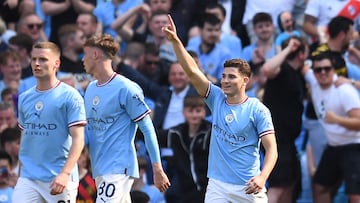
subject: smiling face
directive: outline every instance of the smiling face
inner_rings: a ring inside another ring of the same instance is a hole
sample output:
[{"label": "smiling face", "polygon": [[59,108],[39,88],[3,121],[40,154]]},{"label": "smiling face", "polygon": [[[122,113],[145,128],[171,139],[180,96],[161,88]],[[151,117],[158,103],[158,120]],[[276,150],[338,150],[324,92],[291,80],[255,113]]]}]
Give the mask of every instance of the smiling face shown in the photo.
[{"label": "smiling face", "polygon": [[227,96],[232,97],[240,94],[242,90],[242,88],[245,88],[248,81],[249,81],[249,77],[244,76],[239,72],[238,68],[234,67],[225,67],[222,75],[221,82],[221,87],[224,92]]},{"label": "smiling face", "polygon": [[180,64],[176,63],[170,65],[169,75],[168,78],[169,82],[173,87],[175,92],[177,92],[177,93],[185,89],[185,88],[189,83],[190,81],[188,77],[184,71]]},{"label": "smiling face", "polygon": [[335,73],[335,71],[330,60],[328,59],[321,59],[323,60],[313,61],[313,68],[314,74],[320,86],[324,89],[328,88],[329,87],[333,84],[333,77]]}]

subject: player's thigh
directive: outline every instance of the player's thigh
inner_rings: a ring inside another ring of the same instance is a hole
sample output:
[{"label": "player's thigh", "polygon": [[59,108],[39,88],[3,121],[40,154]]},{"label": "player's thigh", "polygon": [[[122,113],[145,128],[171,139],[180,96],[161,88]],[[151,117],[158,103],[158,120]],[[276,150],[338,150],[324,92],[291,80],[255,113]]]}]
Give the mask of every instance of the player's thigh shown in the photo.
[{"label": "player's thigh", "polygon": [[44,203],[46,202],[44,198],[43,198],[38,190],[38,186],[36,182],[28,179],[26,178],[19,177],[15,186],[14,191],[12,195],[12,202],[17,203],[33,203],[35,202],[40,203]]},{"label": "player's thigh", "polygon": [[230,184],[224,183],[220,181],[212,179],[209,179],[209,180],[205,197],[205,203],[226,203],[231,202],[254,203],[267,203],[268,199],[266,193],[266,188],[265,188],[260,192],[256,194],[246,194],[245,191],[246,186]]},{"label": "player's thigh", "polygon": [[97,188],[97,198],[96,202],[118,203],[131,203],[130,192],[134,179],[124,174],[110,174],[108,175],[100,176],[95,179],[96,184]]},{"label": "player's thigh", "polygon": [[42,196],[44,197],[47,202],[62,203],[75,203],[78,191],[78,182],[68,181],[67,185],[63,192],[63,193],[56,195],[51,195],[50,192],[50,187],[51,183],[43,183],[45,182],[40,183]]}]

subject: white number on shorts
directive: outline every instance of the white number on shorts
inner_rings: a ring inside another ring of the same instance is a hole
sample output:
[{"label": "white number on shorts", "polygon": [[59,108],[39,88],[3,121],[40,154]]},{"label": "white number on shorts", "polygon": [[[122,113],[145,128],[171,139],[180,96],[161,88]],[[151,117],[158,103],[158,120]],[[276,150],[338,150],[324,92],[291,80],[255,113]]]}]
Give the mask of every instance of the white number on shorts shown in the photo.
[{"label": "white number on shorts", "polygon": [[103,195],[105,192],[105,196],[108,197],[112,197],[114,195],[115,191],[115,185],[111,183],[106,185],[106,183],[104,182],[100,185],[99,190],[99,196]]}]

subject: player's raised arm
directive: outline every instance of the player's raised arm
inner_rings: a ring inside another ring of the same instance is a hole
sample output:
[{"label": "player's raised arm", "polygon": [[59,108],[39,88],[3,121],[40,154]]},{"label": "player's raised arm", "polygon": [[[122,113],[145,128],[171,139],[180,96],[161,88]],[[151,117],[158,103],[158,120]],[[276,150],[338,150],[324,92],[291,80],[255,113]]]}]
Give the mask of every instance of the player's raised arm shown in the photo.
[{"label": "player's raised arm", "polygon": [[170,15],[168,15],[169,23],[170,24],[166,26],[161,29],[166,33],[167,37],[171,42],[172,44],[178,60],[179,62],[190,79],[193,85],[201,96],[205,96],[207,89],[209,85],[209,81],[197,65],[193,58],[189,55],[187,51],[179,38],[178,38],[175,25]]}]

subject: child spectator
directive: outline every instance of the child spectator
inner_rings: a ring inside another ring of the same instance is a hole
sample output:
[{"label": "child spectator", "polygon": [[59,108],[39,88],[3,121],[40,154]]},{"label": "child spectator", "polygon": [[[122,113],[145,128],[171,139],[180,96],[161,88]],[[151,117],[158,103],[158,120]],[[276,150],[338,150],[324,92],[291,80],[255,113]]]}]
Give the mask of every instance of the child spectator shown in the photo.
[{"label": "child spectator", "polygon": [[[181,196],[175,198],[181,198],[181,200],[177,202],[204,202],[205,193],[208,180],[206,174],[207,176],[209,146],[211,127],[211,123],[205,120],[206,112],[206,106],[203,100],[198,96],[187,96],[184,101],[183,113],[186,121],[166,131],[161,135],[159,144],[163,148],[162,152],[168,151],[167,155],[162,154],[166,159],[168,166],[169,173],[173,173],[176,178],[175,181],[171,181],[173,186],[179,188]],[[168,202],[175,202],[172,198],[168,192],[166,196]]]}]

